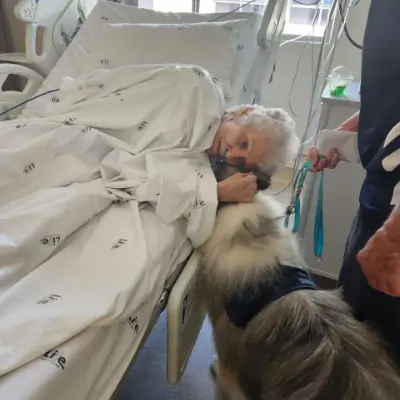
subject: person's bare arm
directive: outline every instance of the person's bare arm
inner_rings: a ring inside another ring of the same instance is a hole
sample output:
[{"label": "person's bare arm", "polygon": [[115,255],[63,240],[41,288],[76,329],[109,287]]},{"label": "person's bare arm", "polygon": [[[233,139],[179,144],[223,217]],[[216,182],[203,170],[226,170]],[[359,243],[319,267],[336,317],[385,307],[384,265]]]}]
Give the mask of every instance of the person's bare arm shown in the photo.
[{"label": "person's bare arm", "polygon": [[[313,167],[312,172],[320,172],[326,168],[335,169],[340,160],[339,153],[337,148],[332,147],[327,154],[324,154],[325,158],[320,158],[318,149],[315,147],[311,147],[308,153],[308,158],[312,161]],[[358,131],[359,121],[359,112],[357,112],[348,119],[341,124],[336,128],[337,131],[352,132],[356,133]]]},{"label": "person's bare arm", "polygon": [[400,209],[398,206],[392,213],[381,229],[378,230],[367,243],[363,250],[358,253],[358,260],[362,268],[370,286],[377,290],[394,297],[400,297]]},{"label": "person's bare arm", "polygon": [[359,112],[357,112],[348,119],[338,126],[337,130],[342,131],[352,132],[356,132],[358,131],[359,123]]},{"label": "person's bare arm", "polygon": [[218,202],[252,202],[257,191],[257,179],[255,175],[251,174],[239,173],[235,173],[235,174],[226,179],[222,181],[218,182],[217,186]]}]

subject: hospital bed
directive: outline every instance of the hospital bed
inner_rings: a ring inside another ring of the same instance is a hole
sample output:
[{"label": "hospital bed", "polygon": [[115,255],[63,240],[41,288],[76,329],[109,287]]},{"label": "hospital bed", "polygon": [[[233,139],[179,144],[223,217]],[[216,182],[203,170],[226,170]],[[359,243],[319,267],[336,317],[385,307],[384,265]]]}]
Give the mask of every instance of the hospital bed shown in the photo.
[{"label": "hospital bed", "polygon": [[[161,313],[167,308],[167,377],[170,383],[177,383],[181,378],[205,316],[204,309],[196,296],[195,279],[199,264],[199,256],[186,241],[179,250],[174,264],[170,269],[161,296],[156,298],[149,298],[140,310],[126,321],[110,326],[90,329],[73,338],[67,343],[69,368],[64,370],[61,366],[45,378],[41,377],[40,382],[32,378],[30,382],[25,376],[26,393],[24,398],[28,400],[46,400],[54,397],[67,399],[106,400],[114,394],[127,369],[134,359]],[[72,41],[64,50],[62,55],[55,64],[44,81],[40,74],[27,73],[26,69],[17,69],[13,66],[3,67],[2,73],[19,73],[28,79],[28,86],[19,98],[12,99],[13,103],[59,87],[62,79],[67,76],[74,78],[92,69],[91,59],[96,43],[96,37],[104,24],[131,23],[171,24],[200,22],[214,20],[224,20],[247,19],[252,27],[246,39],[246,55],[239,58],[241,75],[231,77],[232,95],[227,100],[229,104],[248,103],[260,100],[260,90],[264,81],[268,82],[271,76],[283,28],[286,0],[269,1],[263,16],[252,13],[210,14],[174,13],[163,13],[105,1],[96,4]],[[28,103],[19,116],[13,115],[8,117],[30,117],[41,116],[52,96],[46,95]],[[46,355],[55,366],[64,358],[57,352]],[[42,74],[46,75],[44,64],[49,68],[51,63],[47,58],[45,64],[36,58]],[[56,21],[63,20],[60,15]],[[18,375],[18,370],[11,373]]]}]

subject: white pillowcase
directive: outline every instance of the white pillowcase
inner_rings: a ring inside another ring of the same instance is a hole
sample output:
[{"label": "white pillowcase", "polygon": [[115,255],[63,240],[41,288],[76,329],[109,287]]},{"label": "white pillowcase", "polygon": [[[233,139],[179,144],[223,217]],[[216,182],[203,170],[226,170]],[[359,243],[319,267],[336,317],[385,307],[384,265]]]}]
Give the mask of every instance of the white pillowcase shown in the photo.
[{"label": "white pillowcase", "polygon": [[104,24],[91,57],[91,68],[113,68],[125,65],[160,64],[184,64],[199,65],[208,71],[220,81],[225,97],[229,99],[232,95],[231,79],[236,57],[238,57],[238,32],[247,26],[248,21],[242,20],[233,20],[229,21],[180,24]]},{"label": "white pillowcase", "polygon": [[254,14],[251,19],[246,19],[245,23],[241,26],[236,25],[231,28],[234,35],[235,46],[236,52],[234,68],[232,73],[231,84],[233,99],[236,101],[231,105],[236,105],[242,103],[242,102],[247,103],[252,101],[254,95],[246,84],[254,62],[257,56],[257,51],[258,47],[257,42],[257,34],[262,18],[260,14]]}]

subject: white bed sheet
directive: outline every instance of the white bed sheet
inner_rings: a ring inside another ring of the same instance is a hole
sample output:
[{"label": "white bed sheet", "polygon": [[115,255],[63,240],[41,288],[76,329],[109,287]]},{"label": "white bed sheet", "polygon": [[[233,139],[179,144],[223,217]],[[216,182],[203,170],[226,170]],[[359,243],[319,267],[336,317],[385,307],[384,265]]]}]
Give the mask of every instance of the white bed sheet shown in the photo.
[{"label": "white bed sheet", "polygon": [[[89,72],[91,68],[90,55],[95,46],[93,44],[104,23],[185,23],[209,21],[221,14],[166,13],[156,12],[152,10],[147,10],[108,1],[100,1],[95,7],[73,41],[67,48],[37,93],[42,93],[48,90],[59,88],[62,80],[65,76],[74,78],[84,73]],[[240,49],[243,65],[235,66],[231,82],[233,96],[228,105],[244,103],[250,103],[253,99],[253,92],[245,85],[257,53],[257,46],[256,39],[258,28],[262,19],[261,15],[254,13],[233,13],[219,20],[246,19],[250,21],[251,28],[243,35],[244,47]],[[28,103],[20,117],[35,116],[42,116],[47,105],[51,99],[51,94],[38,99],[32,102]]]},{"label": "white bed sheet", "polygon": [[[157,287],[140,309],[127,320],[107,327],[100,327],[90,328],[38,359],[2,377],[0,381],[0,399],[18,400],[109,400],[120,382],[132,359],[138,350],[158,301],[161,287]],[[188,257],[191,251],[191,246],[185,241],[175,261],[169,268],[169,274]],[[163,224],[158,224],[158,228],[163,235]]]},{"label": "white bed sheet", "polygon": [[[8,374],[0,376],[0,397],[15,400],[44,400],[57,398],[61,400],[106,400],[116,387],[138,346],[167,278],[192,249],[186,239],[188,222],[182,224],[178,214],[171,223],[163,223],[159,214],[149,207],[138,210],[134,199],[107,208],[99,202],[101,198],[107,203],[108,196],[100,179],[85,183],[95,173],[93,169],[104,156],[104,146],[113,145],[125,154],[125,161],[140,156],[140,151],[123,152],[128,144],[116,139],[118,129],[104,136],[101,131],[106,126],[123,130],[137,126],[144,119],[137,107],[133,114],[131,105],[138,93],[145,106],[153,96],[150,85],[159,94],[161,84],[164,90],[158,100],[180,113],[163,108],[151,113],[146,128],[149,150],[145,156],[151,161],[151,147],[158,146],[168,149],[168,143],[175,134],[190,141],[190,149],[184,150],[189,160],[190,150],[202,157],[204,149],[208,148],[223,113],[222,93],[206,72],[199,76],[197,68],[169,66],[167,70],[154,67],[129,67],[108,72],[102,71],[76,82],[66,82],[64,91],[59,92],[46,119],[4,122],[0,136],[2,150],[0,160],[8,165],[0,184],[4,206],[0,213],[6,238],[13,239],[1,243],[0,252],[7,267],[1,273],[11,276],[0,302],[0,313],[6,322],[1,327],[3,340],[0,344],[1,369]],[[67,334],[66,319],[75,326],[81,317],[101,309],[107,320]],[[187,173],[193,174],[202,188],[212,174],[210,167],[195,164],[195,170],[190,164],[177,179],[182,183]],[[105,262],[104,254],[118,244],[121,237],[127,238],[117,252],[125,267],[123,271],[117,262]],[[72,226],[71,208],[75,215],[101,212],[78,230]],[[60,245],[51,258],[53,248],[41,245],[55,226],[61,238]],[[134,306],[125,312],[123,306],[134,301],[124,286],[136,285],[132,293],[134,297],[151,286],[152,290]],[[101,304],[110,296],[106,292],[117,280],[122,286],[121,295],[111,304]],[[208,205],[194,202],[190,215],[198,215],[197,221],[203,223],[203,211]],[[159,195],[157,207],[164,201],[170,201],[170,196],[164,196],[163,189],[150,185]],[[49,322],[53,342],[47,347],[50,339],[42,333],[43,321]],[[60,292],[62,286],[64,291],[62,299],[42,298],[43,294]],[[144,263],[137,261],[138,255],[146,253],[145,246],[153,257]],[[148,275],[149,281],[132,282],[125,277]],[[159,125],[166,126],[157,141],[151,140]],[[168,79],[168,74],[182,80],[181,91],[176,92],[176,79]],[[71,186],[64,187],[70,181],[78,183],[76,197]],[[186,112],[180,103],[181,99],[192,99],[184,105],[192,112]],[[132,232],[132,226],[141,226],[141,232]],[[151,243],[158,250],[154,251],[142,243]],[[122,322],[131,312],[135,312],[128,322]],[[59,213],[54,213],[50,203],[54,202]],[[130,176],[128,169],[117,176]],[[91,262],[83,264],[85,253]],[[89,153],[91,157],[82,157],[81,151]],[[111,176],[103,175],[105,185]],[[184,193],[190,196],[192,192],[186,187]],[[203,229],[199,226],[193,230],[197,233]],[[98,202],[99,210],[91,210]],[[182,141],[173,139],[173,146]],[[32,163],[23,168],[27,159]],[[87,280],[76,279],[79,274]],[[141,90],[148,94],[146,101]],[[177,204],[185,204],[177,197]],[[45,193],[48,186],[51,196]],[[175,129],[174,124],[185,129]],[[97,284],[90,284],[97,277]],[[64,312],[71,312],[64,319]],[[157,171],[158,178],[164,174]],[[97,128],[87,129],[92,124]],[[40,146],[34,147],[37,139]]]}]

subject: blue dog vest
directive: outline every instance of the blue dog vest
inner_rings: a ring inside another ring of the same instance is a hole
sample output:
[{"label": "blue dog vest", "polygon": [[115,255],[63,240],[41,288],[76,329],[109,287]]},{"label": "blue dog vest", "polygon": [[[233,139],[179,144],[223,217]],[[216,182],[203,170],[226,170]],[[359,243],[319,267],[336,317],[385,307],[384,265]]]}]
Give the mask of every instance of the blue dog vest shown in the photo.
[{"label": "blue dog vest", "polygon": [[290,293],[300,290],[316,290],[317,288],[306,271],[298,267],[282,265],[279,270],[280,274],[275,281],[269,281],[256,287],[247,287],[243,289],[241,293],[236,294],[226,303],[225,308],[228,317],[232,323],[239,327],[244,328],[252,318],[256,316],[260,311],[273,302]]}]

